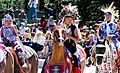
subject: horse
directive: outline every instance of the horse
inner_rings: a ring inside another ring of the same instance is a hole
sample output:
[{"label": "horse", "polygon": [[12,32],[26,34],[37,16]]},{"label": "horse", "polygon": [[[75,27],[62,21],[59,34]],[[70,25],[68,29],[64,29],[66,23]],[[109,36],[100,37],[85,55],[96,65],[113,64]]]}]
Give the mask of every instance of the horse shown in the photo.
[{"label": "horse", "polygon": [[[26,62],[28,67],[27,68],[22,67],[23,70],[25,73],[37,73],[38,70],[38,56],[37,53],[30,47],[29,46],[23,45],[23,47],[19,46],[19,44],[23,44],[18,41],[16,41],[17,44],[14,47],[15,52],[19,52],[17,50],[19,50],[19,48],[24,48],[24,50],[26,54]],[[22,65],[21,61],[19,60],[19,57],[18,59],[21,67]],[[16,51],[15,49],[17,49]],[[16,47],[17,46],[17,47]],[[16,48],[15,47],[16,47]],[[17,55],[18,56],[18,55]]]},{"label": "horse", "polygon": [[6,47],[7,53],[7,57],[9,58],[6,58],[6,62],[5,73],[19,73],[17,72],[21,73],[24,73],[24,71],[23,71],[21,66],[20,65],[16,54],[12,47]]},{"label": "horse", "polygon": [[[108,45],[106,40],[102,41],[97,40],[96,46],[95,44],[92,48],[92,55],[91,56],[93,61],[95,62],[96,69],[96,73],[113,73],[112,69],[113,67],[112,62],[113,64],[113,60],[111,59],[113,59],[111,49],[109,45]],[[93,55],[94,55],[94,56],[93,57]],[[95,60],[93,60],[93,59],[94,59]]]},{"label": "horse", "polygon": [[72,60],[71,62],[72,58],[70,52],[65,48],[63,44],[64,36],[64,29],[60,27],[59,27],[55,29],[53,33],[53,42],[52,51],[48,56],[43,66],[42,71],[41,73],[72,73],[72,66],[73,68],[72,64]]},{"label": "horse", "polygon": [[[26,61],[28,67],[26,68],[22,67],[22,64],[20,59],[16,53],[17,53],[17,51],[22,47],[18,45],[21,43],[18,41],[17,40],[15,45],[11,44],[9,40],[7,40],[3,43],[8,47],[10,48],[6,49],[13,54],[10,54],[14,56],[13,57],[14,62],[13,60],[14,66],[13,65],[14,69],[14,73],[37,73],[38,69],[37,66],[38,68],[38,57],[36,52],[30,47],[23,45],[26,55],[27,58]],[[8,71],[9,66],[6,66],[6,72],[4,73],[9,73],[7,72],[11,73],[13,73]],[[8,63],[7,63],[8,65],[10,64]]]},{"label": "horse", "polygon": [[0,46],[0,73],[14,73],[14,59],[12,54],[10,50],[12,48],[9,48],[5,46],[1,43]]},{"label": "horse", "polygon": [[[80,69],[81,73],[83,73],[85,67],[86,61],[86,55],[84,50],[83,47],[78,44],[75,43],[75,41],[69,38],[70,39],[65,40],[64,44],[66,48],[69,48],[67,49],[71,52],[70,53],[74,54],[77,50],[77,54],[78,52],[80,63],[79,61],[80,67]],[[75,48],[76,48],[76,49],[75,50]]]},{"label": "horse", "polygon": [[27,55],[28,59],[28,63],[31,67],[30,72],[28,73],[37,73],[38,69],[38,56],[36,52],[35,53],[34,49],[28,46],[24,45],[25,49],[25,52],[26,50],[28,57]]}]

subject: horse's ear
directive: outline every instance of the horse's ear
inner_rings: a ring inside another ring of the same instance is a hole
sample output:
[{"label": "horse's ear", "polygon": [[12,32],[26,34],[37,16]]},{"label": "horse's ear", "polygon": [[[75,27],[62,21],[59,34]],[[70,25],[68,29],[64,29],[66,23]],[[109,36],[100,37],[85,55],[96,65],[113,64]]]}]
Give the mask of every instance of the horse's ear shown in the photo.
[{"label": "horse's ear", "polygon": [[56,35],[56,30],[54,30],[53,35],[54,38]]},{"label": "horse's ear", "polygon": [[105,40],[104,38],[103,44],[105,45],[106,38]]},{"label": "horse's ear", "polygon": [[99,44],[99,40],[97,36],[97,43],[95,44]]}]

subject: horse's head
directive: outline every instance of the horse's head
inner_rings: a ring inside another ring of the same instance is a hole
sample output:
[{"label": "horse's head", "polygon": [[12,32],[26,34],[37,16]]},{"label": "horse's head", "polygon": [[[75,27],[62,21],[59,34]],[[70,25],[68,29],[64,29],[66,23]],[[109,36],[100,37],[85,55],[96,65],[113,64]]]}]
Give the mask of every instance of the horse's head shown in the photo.
[{"label": "horse's head", "polygon": [[57,26],[55,30],[54,29],[54,33],[53,38],[55,43],[59,43],[62,44],[64,40],[65,34],[64,35],[64,30],[61,26]]},{"label": "horse's head", "polygon": [[97,63],[99,66],[101,64],[104,58],[106,50],[105,41],[106,40],[102,41],[97,40],[97,42],[95,48],[96,57]]}]

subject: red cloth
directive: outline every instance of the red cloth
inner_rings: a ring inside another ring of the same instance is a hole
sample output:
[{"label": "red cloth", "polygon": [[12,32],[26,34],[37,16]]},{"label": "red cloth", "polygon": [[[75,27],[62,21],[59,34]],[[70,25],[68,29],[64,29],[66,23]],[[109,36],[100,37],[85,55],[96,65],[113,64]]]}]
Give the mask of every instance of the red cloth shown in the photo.
[{"label": "red cloth", "polygon": [[4,52],[5,50],[5,46],[2,44],[0,44],[0,50],[1,48]]},{"label": "red cloth", "polygon": [[73,73],[81,73],[80,68],[81,67],[74,67],[73,69]]},{"label": "red cloth", "polygon": [[65,69],[65,66],[63,65],[47,65],[46,64],[44,73],[49,73],[47,72],[52,73],[56,72],[60,73],[64,73]]},{"label": "red cloth", "polygon": [[40,21],[40,27],[45,28],[46,26],[46,22],[44,21]]}]

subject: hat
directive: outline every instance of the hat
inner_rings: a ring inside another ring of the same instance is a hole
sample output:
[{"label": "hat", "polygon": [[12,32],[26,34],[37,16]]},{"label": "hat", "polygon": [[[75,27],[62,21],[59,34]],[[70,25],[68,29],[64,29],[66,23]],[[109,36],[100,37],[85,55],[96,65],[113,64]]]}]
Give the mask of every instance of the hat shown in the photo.
[{"label": "hat", "polygon": [[43,32],[39,30],[38,30],[37,29],[36,34],[41,34],[42,36]]},{"label": "hat", "polygon": [[51,31],[47,31],[46,34],[48,34],[52,35]]},{"label": "hat", "polygon": [[88,27],[87,26],[83,26],[83,29],[88,29]]},{"label": "hat", "polygon": [[5,21],[13,21],[12,17],[8,14],[6,14],[2,20],[3,25]]},{"label": "hat", "polygon": [[107,12],[106,11],[105,16],[112,16],[112,13],[111,12]]}]

